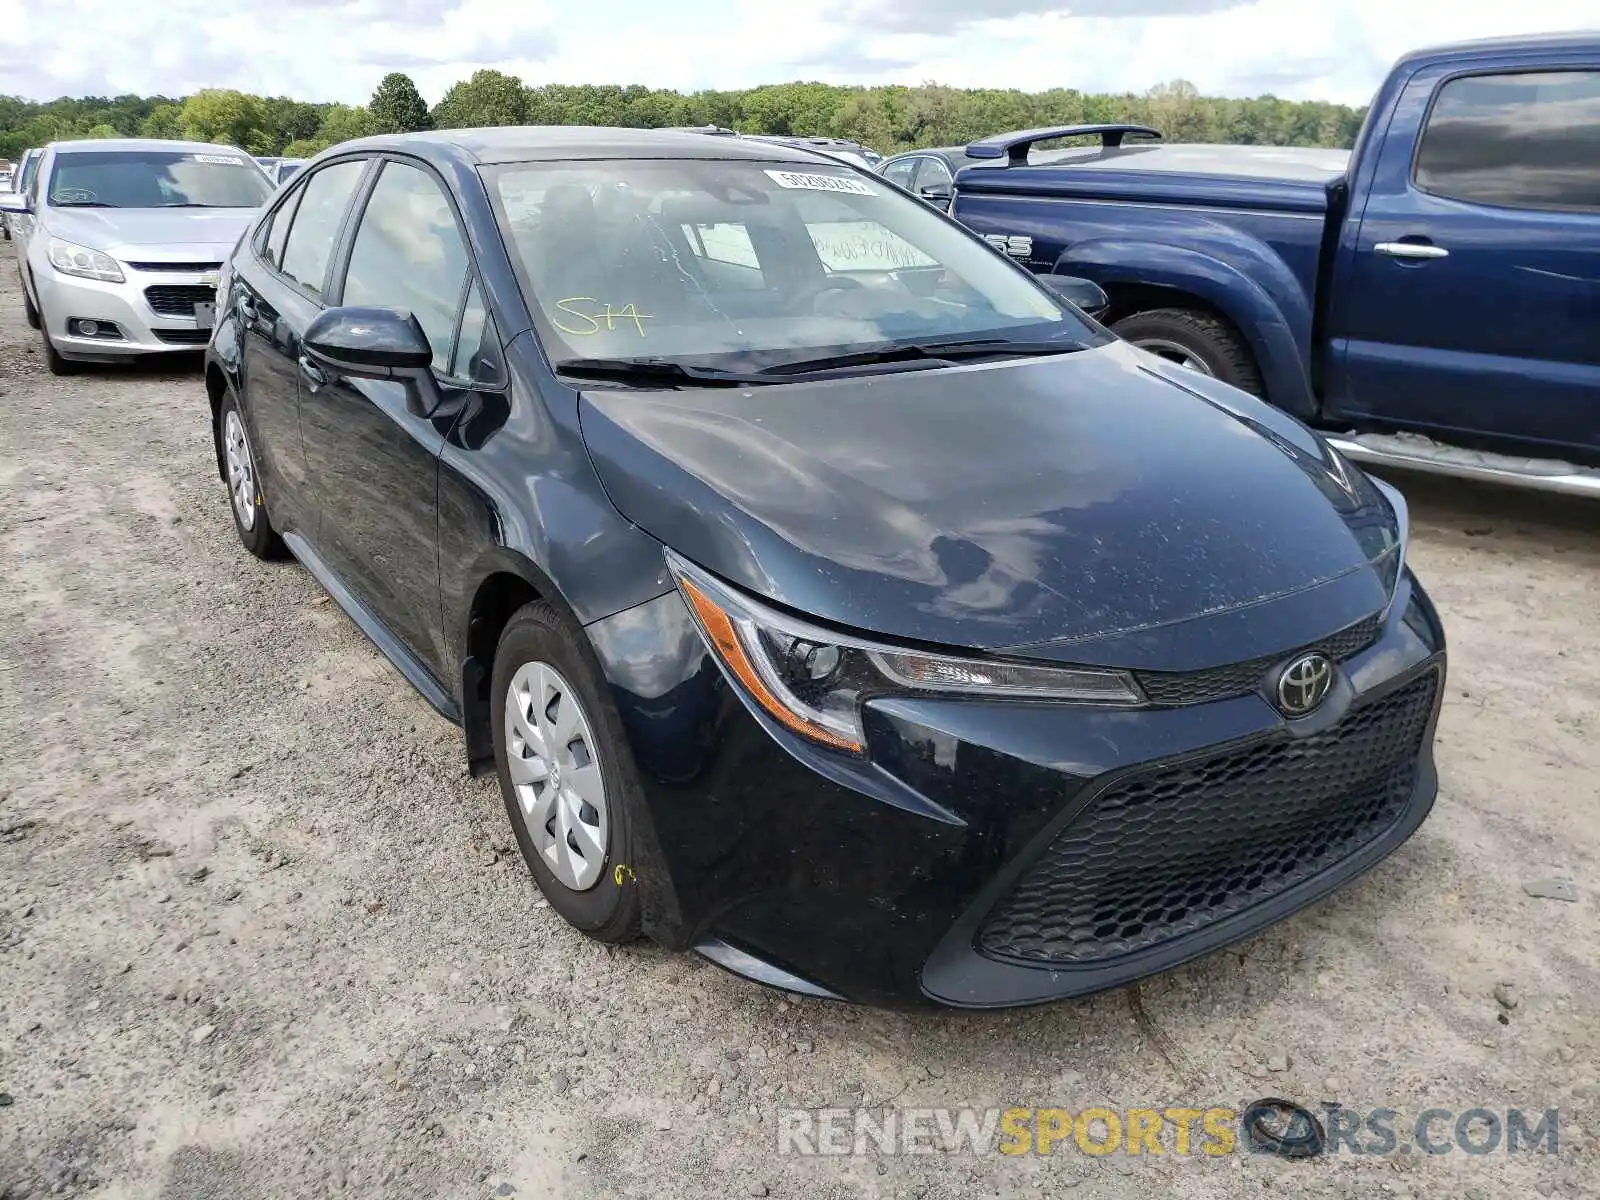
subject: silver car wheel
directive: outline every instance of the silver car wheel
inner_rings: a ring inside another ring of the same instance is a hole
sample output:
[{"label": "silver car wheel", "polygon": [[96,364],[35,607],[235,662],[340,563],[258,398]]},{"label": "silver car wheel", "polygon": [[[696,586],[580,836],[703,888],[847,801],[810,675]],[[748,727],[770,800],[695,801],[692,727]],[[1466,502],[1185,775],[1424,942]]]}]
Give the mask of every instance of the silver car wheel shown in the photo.
[{"label": "silver car wheel", "polygon": [[1176,342],[1158,338],[1145,338],[1132,341],[1134,345],[1155,355],[1184,368],[1209,377],[1214,377],[1214,373],[1208,365],[1188,348]]},{"label": "silver car wheel", "polygon": [[589,721],[575,690],[551,664],[532,661],[518,668],[509,684],[505,712],[508,769],[515,796],[536,850],[556,879],[573,892],[587,891],[599,881],[605,869],[609,828],[606,790]]},{"label": "silver car wheel", "polygon": [[224,426],[224,451],[229,487],[235,511],[242,528],[247,532],[253,529],[257,514],[255,474],[251,450],[243,423],[236,409],[230,409],[226,415]]}]

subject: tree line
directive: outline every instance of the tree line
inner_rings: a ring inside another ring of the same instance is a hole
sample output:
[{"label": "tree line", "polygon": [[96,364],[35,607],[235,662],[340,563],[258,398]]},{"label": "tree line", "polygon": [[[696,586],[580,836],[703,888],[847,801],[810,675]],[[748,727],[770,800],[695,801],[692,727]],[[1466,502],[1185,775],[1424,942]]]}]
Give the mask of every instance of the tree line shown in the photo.
[{"label": "tree line", "polygon": [[1351,147],[1365,111],[1322,101],[1292,102],[1272,96],[1238,99],[1203,96],[1186,80],[1162,84],[1142,94],[1087,94],[1067,87],[1034,93],[1003,89],[960,89],[941,85],[857,87],[802,82],[768,85],[745,90],[684,93],[635,85],[527,85],[515,77],[487,68],[452,86],[430,109],[407,74],[386,75],[366,105],[317,103],[209,88],[184,98],[135,96],[66,98],[39,103],[0,95],[0,158],[15,159],[24,149],[54,140],[132,136],[191,139],[232,144],[258,155],[310,156],[333,144],[367,134],[497,125],[568,124],[644,127],[712,124],[750,133],[821,135],[851,139],[888,154],[914,148],[965,142],[1007,130],[1073,123],[1139,123],[1160,128],[1169,141]]}]

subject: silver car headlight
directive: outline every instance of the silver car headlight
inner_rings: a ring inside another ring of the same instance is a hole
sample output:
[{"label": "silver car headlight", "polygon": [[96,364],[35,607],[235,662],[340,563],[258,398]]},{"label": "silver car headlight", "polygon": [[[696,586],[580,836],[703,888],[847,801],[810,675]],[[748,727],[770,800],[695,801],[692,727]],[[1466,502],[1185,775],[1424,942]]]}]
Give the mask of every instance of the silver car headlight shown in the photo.
[{"label": "silver car headlight", "polygon": [[705,641],[726,671],[769,716],[791,730],[832,749],[861,755],[866,748],[860,708],[868,697],[890,693],[919,692],[1049,700],[1101,706],[1132,707],[1145,701],[1130,675],[1114,670],[1046,666],[973,656],[942,655],[903,649],[827,630],[774,610],[734,590],[668,551],[667,562]]},{"label": "silver car headlight", "polygon": [[60,238],[50,237],[47,244],[47,252],[50,263],[60,273],[85,278],[117,283],[124,282],[124,276],[116,261],[102,252],[68,242]]}]

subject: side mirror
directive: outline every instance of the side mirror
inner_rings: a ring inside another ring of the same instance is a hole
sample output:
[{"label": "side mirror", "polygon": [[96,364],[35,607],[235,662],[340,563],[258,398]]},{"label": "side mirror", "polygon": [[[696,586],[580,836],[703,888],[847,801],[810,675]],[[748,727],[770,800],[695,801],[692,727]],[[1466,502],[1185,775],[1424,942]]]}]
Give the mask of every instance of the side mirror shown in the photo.
[{"label": "side mirror", "polygon": [[419,415],[427,416],[438,406],[440,395],[431,368],[434,351],[419,322],[410,311],[396,308],[346,306],[326,310],[311,321],[302,338],[302,351],[310,364],[346,377],[399,381],[408,385],[408,405]]},{"label": "side mirror", "polygon": [[0,212],[19,214],[26,214],[31,211],[26,194],[12,191],[2,191],[0,195]]},{"label": "side mirror", "polygon": [[1038,280],[1055,295],[1071,303],[1093,318],[1098,319],[1106,313],[1110,306],[1110,298],[1098,284],[1085,278],[1059,275],[1041,275]]},{"label": "side mirror", "polygon": [[953,190],[948,184],[931,184],[918,189],[919,196],[927,203],[947,212],[953,200]]}]

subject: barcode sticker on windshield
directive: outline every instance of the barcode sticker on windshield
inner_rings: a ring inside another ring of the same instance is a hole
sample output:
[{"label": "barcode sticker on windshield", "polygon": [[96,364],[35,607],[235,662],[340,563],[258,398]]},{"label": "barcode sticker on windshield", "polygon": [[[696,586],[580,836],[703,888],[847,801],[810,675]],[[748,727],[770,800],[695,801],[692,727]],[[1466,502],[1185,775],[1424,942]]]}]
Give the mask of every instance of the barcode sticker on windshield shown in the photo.
[{"label": "barcode sticker on windshield", "polygon": [[781,187],[790,189],[813,190],[871,196],[877,194],[870,186],[859,180],[847,176],[774,170],[765,170],[766,174]]},{"label": "barcode sticker on windshield", "polygon": [[200,154],[191,155],[194,161],[209,163],[239,166],[244,165],[244,159],[235,156]]}]

